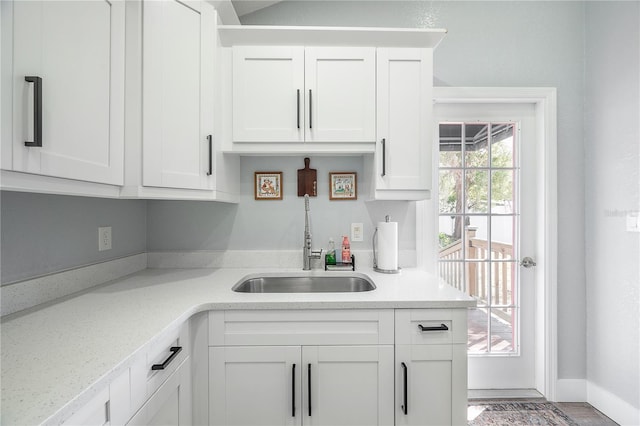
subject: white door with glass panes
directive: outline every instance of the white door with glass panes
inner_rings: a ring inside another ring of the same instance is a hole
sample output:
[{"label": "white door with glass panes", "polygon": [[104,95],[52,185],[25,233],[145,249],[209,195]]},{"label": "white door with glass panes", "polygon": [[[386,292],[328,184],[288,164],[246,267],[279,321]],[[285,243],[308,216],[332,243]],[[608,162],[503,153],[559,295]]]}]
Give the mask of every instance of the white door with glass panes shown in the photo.
[{"label": "white door with glass panes", "polygon": [[475,298],[478,306],[469,310],[468,321],[469,389],[536,389],[534,300],[535,296],[534,280],[535,268],[520,267],[522,259],[536,254],[536,196],[536,131],[534,104],[437,104],[434,113],[439,123],[438,254],[439,275],[453,286]]},{"label": "white door with glass panes", "polygon": [[143,130],[143,185],[148,186],[195,189],[213,189],[213,179],[209,174],[209,164],[215,138],[213,125],[214,91],[214,67],[216,39],[216,11],[207,1],[196,1],[182,2],[174,0],[161,1],[145,0],[143,4]]}]

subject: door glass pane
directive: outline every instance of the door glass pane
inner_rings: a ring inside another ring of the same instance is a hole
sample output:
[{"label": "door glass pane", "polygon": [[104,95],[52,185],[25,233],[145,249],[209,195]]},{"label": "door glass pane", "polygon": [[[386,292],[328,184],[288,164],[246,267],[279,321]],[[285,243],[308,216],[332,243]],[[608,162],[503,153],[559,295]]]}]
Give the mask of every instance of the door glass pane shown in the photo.
[{"label": "door glass pane", "polygon": [[509,167],[515,167],[514,160],[514,126],[511,122],[506,124],[493,124],[492,127],[491,162],[491,166],[496,168]]},{"label": "door glass pane", "polygon": [[518,257],[514,255],[514,247],[516,247],[515,235],[517,216],[491,216],[491,259],[496,260],[511,260]]},{"label": "door glass pane", "polygon": [[497,353],[504,352],[506,353],[514,351],[514,344],[515,338],[514,334],[516,318],[515,314],[516,310],[512,308],[493,308],[490,310],[491,314],[491,353]]},{"label": "door glass pane", "polygon": [[440,214],[449,213],[462,213],[462,169],[455,169],[453,170],[441,170],[439,174],[439,210]]},{"label": "door glass pane", "polygon": [[492,213],[503,214],[510,214],[514,212],[514,187],[513,170],[491,170],[491,209]]},{"label": "door glass pane", "polygon": [[462,124],[440,124],[439,129],[439,167],[462,167],[462,146],[461,142]]},{"label": "door glass pane", "polygon": [[466,231],[464,237],[465,241],[466,259],[472,260],[477,259],[489,259],[489,248],[487,240],[488,230],[488,216],[470,216],[472,217],[467,217],[469,224],[466,228]]},{"label": "door glass pane", "polygon": [[466,271],[467,293],[472,297],[477,298],[477,306],[487,306],[489,299],[489,270],[487,262],[466,262]]},{"label": "door glass pane", "polygon": [[466,170],[465,175],[465,183],[466,191],[465,195],[466,199],[466,213],[488,213],[488,205],[487,205],[489,189],[488,178],[488,172],[485,170]]},{"label": "door glass pane", "polygon": [[471,308],[468,312],[468,351],[474,353],[484,353],[488,352],[488,314],[489,310],[485,308]]},{"label": "door glass pane", "polygon": [[465,124],[465,167],[469,168],[478,167],[487,167],[488,163],[489,153],[487,141],[488,124],[477,124]]},{"label": "door glass pane", "polygon": [[513,306],[515,301],[514,296],[513,287],[515,276],[514,277],[516,262],[492,262],[489,263],[491,270],[491,305],[507,306]]}]

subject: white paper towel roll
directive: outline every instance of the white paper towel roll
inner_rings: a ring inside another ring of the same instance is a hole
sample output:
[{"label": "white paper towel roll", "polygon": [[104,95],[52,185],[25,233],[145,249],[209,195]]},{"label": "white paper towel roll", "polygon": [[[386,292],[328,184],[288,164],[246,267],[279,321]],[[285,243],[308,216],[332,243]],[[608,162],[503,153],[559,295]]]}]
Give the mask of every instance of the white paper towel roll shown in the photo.
[{"label": "white paper towel roll", "polygon": [[398,233],[397,222],[378,222],[377,247],[377,268],[383,270],[394,271],[398,269]]}]

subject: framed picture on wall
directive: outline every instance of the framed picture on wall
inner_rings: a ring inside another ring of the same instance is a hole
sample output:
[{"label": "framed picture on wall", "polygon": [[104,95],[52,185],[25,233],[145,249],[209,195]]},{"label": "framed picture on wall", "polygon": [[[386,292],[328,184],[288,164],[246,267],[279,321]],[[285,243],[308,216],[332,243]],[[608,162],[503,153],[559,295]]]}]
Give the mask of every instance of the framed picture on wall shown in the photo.
[{"label": "framed picture on wall", "polygon": [[255,196],[255,200],[283,200],[282,183],[282,172],[255,172],[254,182]]},{"label": "framed picture on wall", "polygon": [[357,177],[356,172],[329,172],[330,188],[330,200],[357,200]]}]

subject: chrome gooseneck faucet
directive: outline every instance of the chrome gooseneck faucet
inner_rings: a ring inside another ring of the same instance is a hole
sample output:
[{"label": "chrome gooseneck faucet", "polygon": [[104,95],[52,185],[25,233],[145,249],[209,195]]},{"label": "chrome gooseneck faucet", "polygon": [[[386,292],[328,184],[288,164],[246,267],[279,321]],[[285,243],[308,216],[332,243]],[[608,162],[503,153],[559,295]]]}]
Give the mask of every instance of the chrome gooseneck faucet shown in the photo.
[{"label": "chrome gooseneck faucet", "polygon": [[306,193],[304,197],[305,213],[304,244],[303,245],[303,271],[311,270],[311,259],[321,259],[322,249],[318,250],[312,250],[312,238],[310,230],[309,219],[309,195]]}]

